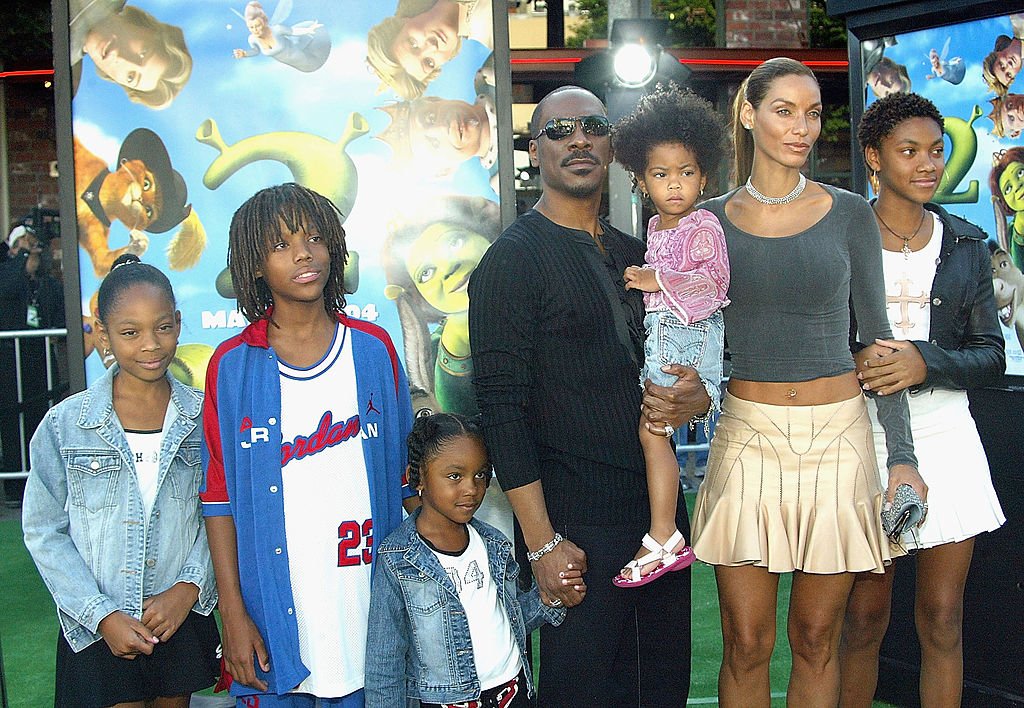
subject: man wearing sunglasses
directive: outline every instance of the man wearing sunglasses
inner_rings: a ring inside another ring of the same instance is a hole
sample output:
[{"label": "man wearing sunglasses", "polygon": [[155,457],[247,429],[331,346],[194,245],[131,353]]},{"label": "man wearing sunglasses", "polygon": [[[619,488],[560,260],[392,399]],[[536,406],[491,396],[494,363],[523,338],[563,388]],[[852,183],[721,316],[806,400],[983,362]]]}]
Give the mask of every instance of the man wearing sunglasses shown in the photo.
[{"label": "man wearing sunglasses", "polygon": [[[608,579],[620,571],[621,559],[635,553],[635,536],[644,534],[649,514],[643,456],[635,430],[641,406],[656,433],[678,426],[707,411],[710,401],[693,368],[675,365],[669,369],[680,378],[674,387],[636,386],[643,357],[643,301],[640,291],[624,289],[623,274],[627,266],[643,264],[645,244],[618,231],[598,216],[612,149],[605,107],[596,96],[578,87],[562,87],[539,102],[531,121],[530,158],[540,171],[543,194],[533,210],[521,216],[487,251],[470,281],[470,332],[475,368],[474,382],[491,459],[522,530],[530,565],[547,605],[573,607],[562,626],[541,629],[540,696],[544,707],[609,706],[678,707],[686,704],[690,667],[690,574],[684,570],[639,589],[618,589]],[[571,585],[560,577],[569,567],[585,569],[587,585]],[[685,504],[680,498],[678,529],[690,533]]]}]

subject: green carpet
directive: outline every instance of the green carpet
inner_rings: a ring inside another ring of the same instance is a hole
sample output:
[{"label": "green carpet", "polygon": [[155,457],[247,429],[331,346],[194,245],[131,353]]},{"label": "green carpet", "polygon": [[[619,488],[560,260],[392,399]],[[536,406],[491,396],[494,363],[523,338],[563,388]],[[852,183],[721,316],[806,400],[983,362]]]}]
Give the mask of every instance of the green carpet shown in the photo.
[{"label": "green carpet", "polygon": [[[10,708],[44,708],[52,705],[54,658],[58,624],[51,599],[23,544],[20,521],[3,519],[0,523],[0,576],[3,580],[3,601],[0,605],[0,640]],[[692,682],[690,704],[714,706],[721,649],[719,610],[713,572],[710,567],[698,563],[693,570]],[[790,654],[785,634],[785,617],[788,604],[790,583],[787,575],[779,585],[779,634],[771,667],[772,705],[783,706],[790,661]],[[691,506],[693,494],[688,494]]]},{"label": "green carpet", "polygon": [[0,605],[0,638],[10,708],[41,708],[53,705],[53,675],[56,644],[59,628],[52,600],[23,544],[20,520],[2,520],[0,524],[0,576],[3,580],[3,601]]}]

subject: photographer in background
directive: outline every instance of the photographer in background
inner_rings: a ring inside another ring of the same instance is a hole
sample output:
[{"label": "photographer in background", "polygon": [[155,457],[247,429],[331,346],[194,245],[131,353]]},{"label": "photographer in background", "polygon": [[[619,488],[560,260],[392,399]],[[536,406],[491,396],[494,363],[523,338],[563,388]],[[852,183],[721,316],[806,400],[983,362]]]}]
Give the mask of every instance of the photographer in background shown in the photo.
[{"label": "photographer in background", "polygon": [[[9,331],[56,328],[65,327],[63,290],[60,282],[51,275],[49,240],[42,242],[34,229],[18,222],[7,237],[8,258],[0,264],[0,330]],[[49,407],[50,392],[47,386],[45,349],[43,338],[21,338],[20,343],[20,360],[22,403],[18,404],[17,372],[14,339],[0,339],[0,438],[2,457],[0,468],[4,473],[28,470],[28,460],[21,460],[22,440],[27,453],[29,439]],[[8,506],[20,506],[25,483],[23,479],[11,480],[4,480],[5,499]],[[19,427],[19,412],[25,413],[24,438]]]}]

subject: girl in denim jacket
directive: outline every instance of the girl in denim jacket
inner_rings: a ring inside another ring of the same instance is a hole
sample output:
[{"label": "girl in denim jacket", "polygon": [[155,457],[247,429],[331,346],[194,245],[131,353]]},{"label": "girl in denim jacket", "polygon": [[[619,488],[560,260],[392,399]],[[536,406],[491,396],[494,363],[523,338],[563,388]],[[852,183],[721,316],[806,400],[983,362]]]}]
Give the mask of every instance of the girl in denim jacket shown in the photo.
[{"label": "girl in denim jacket", "polygon": [[63,634],[58,638],[55,705],[83,708],[117,705],[186,708],[191,693],[213,685],[219,672],[218,631],[211,613],[217,601],[213,573],[198,497],[201,476],[199,419],[203,394],[174,380],[166,371],[174,358],[181,324],[171,285],[162,273],[129,254],[119,257],[99,289],[97,327],[101,344],[118,363],[85,390],[51,408],[31,440],[31,469],[24,498],[23,525],[26,545],[56,603]]},{"label": "girl in denim jacket", "polygon": [[[459,415],[442,413],[418,419],[408,438],[408,482],[418,491],[422,505],[379,546],[370,606],[365,691],[367,708],[391,708],[406,704],[408,698],[418,699],[424,708],[472,705],[481,708],[518,708],[530,705],[533,684],[527,661],[528,634],[544,623],[561,624],[566,611],[553,603],[544,603],[536,585],[524,593],[517,588],[519,568],[512,555],[512,543],[494,528],[473,518],[483,499],[492,473],[480,425]],[[580,570],[569,565],[563,573],[563,582],[585,590]]]}]

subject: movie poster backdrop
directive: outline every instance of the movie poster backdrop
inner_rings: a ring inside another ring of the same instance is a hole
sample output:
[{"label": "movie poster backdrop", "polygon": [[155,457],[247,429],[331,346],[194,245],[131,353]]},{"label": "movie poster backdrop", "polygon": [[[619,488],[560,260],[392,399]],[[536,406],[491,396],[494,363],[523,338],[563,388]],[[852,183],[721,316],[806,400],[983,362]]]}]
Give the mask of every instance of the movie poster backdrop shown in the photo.
[{"label": "movie poster backdrop", "polygon": [[947,150],[945,172],[934,200],[952,212],[982,227],[989,235],[996,302],[1006,342],[1007,374],[1024,375],[1024,164],[1024,78],[1020,78],[1024,14],[1015,14],[934,28],[861,42],[861,55],[865,80],[865,107],[888,93],[913,91],[933,101],[944,117]]},{"label": "movie poster backdrop", "polygon": [[[203,388],[207,363],[216,346],[247,324],[237,310],[226,258],[229,224],[234,210],[258,189],[292,180],[329,197],[343,214],[350,260],[345,272],[348,314],[386,327],[404,357],[417,414],[439,410],[474,414],[468,334],[468,278],[500,230],[492,0],[293,0],[180,2],[169,0],[68,0],[68,44],[72,82],[71,125],[86,381],[95,380],[113,361],[96,347],[94,321],[97,288],[119,254],[132,251],[170,276],[182,315],[181,338],[171,372],[184,382]],[[492,486],[489,520],[512,534],[507,502]],[[508,71],[507,47],[498,58]]]}]

